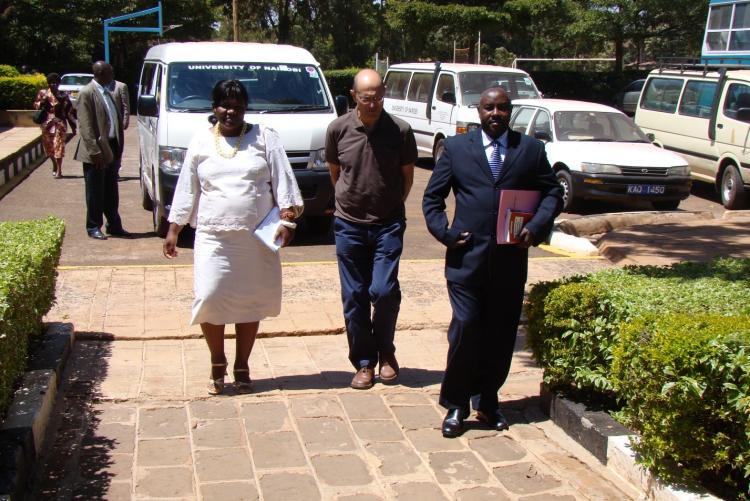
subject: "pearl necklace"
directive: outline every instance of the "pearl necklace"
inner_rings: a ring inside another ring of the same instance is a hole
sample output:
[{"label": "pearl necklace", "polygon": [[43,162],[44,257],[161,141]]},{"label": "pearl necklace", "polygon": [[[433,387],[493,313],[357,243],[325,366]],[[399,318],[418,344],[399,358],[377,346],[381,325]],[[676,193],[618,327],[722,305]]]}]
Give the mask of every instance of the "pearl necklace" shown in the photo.
[{"label": "pearl necklace", "polygon": [[235,144],[230,154],[223,151],[221,147],[220,140],[221,135],[219,129],[219,125],[218,123],[214,126],[213,131],[215,142],[215,148],[217,153],[224,158],[230,159],[236,156],[240,146],[242,138],[245,134],[247,130],[248,124],[245,122],[243,122],[243,126]]}]

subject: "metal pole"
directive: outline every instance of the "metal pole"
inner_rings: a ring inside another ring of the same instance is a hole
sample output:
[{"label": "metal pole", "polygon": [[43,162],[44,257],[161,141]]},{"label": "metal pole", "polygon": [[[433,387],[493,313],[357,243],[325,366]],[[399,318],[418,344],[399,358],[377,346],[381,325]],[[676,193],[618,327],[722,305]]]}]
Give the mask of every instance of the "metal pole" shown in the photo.
[{"label": "metal pole", "polygon": [[480,64],[481,58],[481,31],[479,31],[478,34],[477,54],[477,64]]},{"label": "metal pole", "polygon": [[456,61],[456,41],[454,38],[453,45],[453,63],[457,62]]},{"label": "metal pole", "polygon": [[105,62],[109,62],[109,25],[108,21],[104,21],[104,58]]}]

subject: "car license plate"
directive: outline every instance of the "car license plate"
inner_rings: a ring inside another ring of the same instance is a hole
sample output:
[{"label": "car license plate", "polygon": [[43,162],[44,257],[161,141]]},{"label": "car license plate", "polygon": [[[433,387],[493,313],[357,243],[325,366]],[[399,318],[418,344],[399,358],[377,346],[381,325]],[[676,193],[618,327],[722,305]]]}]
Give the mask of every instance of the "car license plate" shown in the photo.
[{"label": "car license plate", "polygon": [[665,194],[665,185],[627,185],[627,194],[646,195],[661,195]]}]

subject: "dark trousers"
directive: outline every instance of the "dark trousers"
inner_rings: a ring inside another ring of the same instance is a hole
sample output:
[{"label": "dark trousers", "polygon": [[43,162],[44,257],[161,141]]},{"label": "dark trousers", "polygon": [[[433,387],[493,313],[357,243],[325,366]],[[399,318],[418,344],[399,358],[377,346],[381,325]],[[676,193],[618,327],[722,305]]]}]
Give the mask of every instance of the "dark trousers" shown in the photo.
[{"label": "dark trousers", "polygon": [[523,280],[498,278],[480,286],[468,286],[448,281],[448,292],[453,313],[448,332],[449,349],[446,368],[442,382],[439,404],[447,409],[462,409],[468,416],[470,399],[474,408],[492,414],[498,407],[498,391],[506,379],[510,368],[522,306],[525,277],[525,272]]},{"label": "dark trousers", "polygon": [[334,223],[334,230],[345,322],[349,347],[349,359],[356,369],[366,366],[376,367],[380,356],[389,356],[395,353],[394,339],[396,322],[400,306],[401,294],[398,278],[399,262],[403,247],[403,237],[406,225],[403,219],[384,225],[357,224],[337,217]]},{"label": "dark trousers", "polygon": [[118,177],[116,164],[119,156],[119,146],[116,140],[110,140],[110,145],[116,157],[114,161],[99,169],[93,164],[83,162],[83,171],[85,183],[85,193],[87,209],[86,220],[86,229],[88,233],[101,228],[106,216],[107,226],[110,231],[117,231],[122,230],[122,225],[118,210],[119,206],[119,191],[117,179]]}]

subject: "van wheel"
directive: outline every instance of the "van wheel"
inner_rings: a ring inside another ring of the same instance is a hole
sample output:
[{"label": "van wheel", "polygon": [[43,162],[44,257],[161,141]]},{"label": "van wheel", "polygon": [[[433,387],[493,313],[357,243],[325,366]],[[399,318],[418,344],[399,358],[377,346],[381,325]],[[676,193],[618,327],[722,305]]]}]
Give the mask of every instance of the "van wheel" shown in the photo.
[{"label": "van wheel", "polygon": [[668,201],[652,201],[652,206],[657,210],[676,210],[680,204],[680,200],[670,200]]},{"label": "van wheel", "polygon": [[168,232],[169,227],[169,223],[167,219],[159,214],[158,205],[155,203],[152,212],[154,231],[159,238],[165,238]]},{"label": "van wheel", "polygon": [[557,181],[563,189],[563,212],[571,212],[577,210],[579,207],[580,203],[575,197],[572,178],[570,174],[567,170],[562,169],[556,173]]},{"label": "van wheel", "polygon": [[735,165],[728,165],[724,171],[721,179],[720,192],[723,205],[726,209],[733,210],[743,208],[746,195],[742,180],[739,172]]},{"label": "van wheel", "polygon": [[444,139],[442,138],[437,141],[433,150],[433,156],[434,162],[436,165],[439,159],[442,155],[444,151]]},{"label": "van wheel", "polygon": [[153,210],[153,202],[144,184],[143,179],[143,169],[141,165],[139,168],[139,178],[140,186],[142,197],[142,207],[144,210],[151,211]]}]

